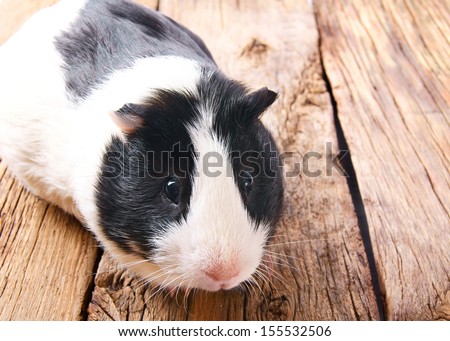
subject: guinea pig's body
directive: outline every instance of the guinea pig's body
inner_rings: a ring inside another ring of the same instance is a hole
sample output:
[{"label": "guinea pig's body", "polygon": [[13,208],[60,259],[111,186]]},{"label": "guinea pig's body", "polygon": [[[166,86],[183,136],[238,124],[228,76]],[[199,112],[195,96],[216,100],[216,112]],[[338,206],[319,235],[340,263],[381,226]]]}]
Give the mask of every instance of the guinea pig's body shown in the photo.
[{"label": "guinea pig's body", "polygon": [[202,41],[194,34],[165,16],[130,2],[117,0],[65,0],[34,15],[15,35],[0,48],[0,155],[14,173],[32,192],[78,217],[117,261],[151,282],[168,287],[194,287],[212,291],[231,288],[250,278],[260,263],[268,237],[273,232],[281,210],[283,191],[279,158],[274,141],[258,118],[276,100],[276,94],[265,88],[252,92],[222,74]]}]

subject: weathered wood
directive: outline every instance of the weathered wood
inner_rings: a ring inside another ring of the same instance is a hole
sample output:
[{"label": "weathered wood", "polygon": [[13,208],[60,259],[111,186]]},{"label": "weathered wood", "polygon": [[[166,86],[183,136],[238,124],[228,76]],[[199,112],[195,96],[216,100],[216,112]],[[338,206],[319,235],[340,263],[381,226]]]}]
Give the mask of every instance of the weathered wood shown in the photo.
[{"label": "weathered wood", "polygon": [[450,125],[450,40],[450,7],[447,1],[433,0],[372,1],[366,0],[336,1],[314,1],[321,38],[324,64],[337,105],[338,114],[352,157],[370,229],[387,319],[400,320],[449,319],[450,313],[450,160]]},{"label": "weathered wood", "polygon": [[[60,210],[37,198],[24,189],[17,180],[13,180],[4,163],[0,162],[0,320],[79,320],[85,318],[87,301],[90,295],[98,250],[95,242],[91,235],[83,229],[77,221]],[[25,1],[18,5],[17,1],[4,0],[0,4],[0,43],[4,42],[34,11],[57,1]]]},{"label": "weathered wood", "polygon": [[77,221],[60,210],[37,198],[24,189],[5,169],[4,162],[0,165],[0,320],[75,320],[84,319],[86,304],[93,278],[97,248],[92,236],[82,228]]},{"label": "weathered wood", "polygon": [[[166,293],[157,293],[156,289],[145,287],[121,271],[116,271],[113,263],[104,257],[100,265],[92,300],[88,311],[90,320],[127,319],[173,320],[272,320],[375,319],[379,318],[367,262],[345,176],[334,173],[330,176],[309,177],[304,174],[286,179],[286,212],[277,235],[271,245],[274,273],[269,282],[260,278],[261,291],[256,287],[248,292],[232,291],[215,293],[195,292],[184,301],[184,294],[177,301],[170,299]],[[309,150],[323,153],[323,159],[310,162],[311,170],[321,169],[325,171],[325,143],[332,142],[332,154],[337,151],[336,135],[330,101],[321,73],[318,51],[318,38],[312,11],[305,1],[292,0],[275,2],[263,1],[160,1],[159,10],[190,28],[204,39],[219,64],[226,73],[255,87],[268,86],[281,91],[281,97],[273,109],[263,119],[270,127],[283,150],[295,153],[296,161]],[[292,169],[293,158],[287,158],[286,169]]]}]

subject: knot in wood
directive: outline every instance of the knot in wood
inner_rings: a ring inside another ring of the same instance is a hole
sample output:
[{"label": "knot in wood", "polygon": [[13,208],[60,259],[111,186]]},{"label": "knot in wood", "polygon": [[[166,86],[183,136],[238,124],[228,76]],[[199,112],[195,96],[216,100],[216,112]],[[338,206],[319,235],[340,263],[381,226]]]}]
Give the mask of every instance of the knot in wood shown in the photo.
[{"label": "knot in wood", "polygon": [[243,49],[240,55],[248,58],[260,58],[266,54],[269,48],[269,46],[258,39],[257,38],[253,38],[250,43],[246,45]]}]

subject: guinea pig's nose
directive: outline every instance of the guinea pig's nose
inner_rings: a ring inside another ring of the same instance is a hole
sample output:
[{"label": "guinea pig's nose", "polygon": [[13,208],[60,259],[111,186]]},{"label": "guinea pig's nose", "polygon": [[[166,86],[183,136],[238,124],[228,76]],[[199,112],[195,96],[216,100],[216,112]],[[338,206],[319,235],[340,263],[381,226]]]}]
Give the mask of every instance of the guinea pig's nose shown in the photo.
[{"label": "guinea pig's nose", "polygon": [[215,266],[207,269],[205,271],[206,276],[213,280],[217,282],[225,282],[230,280],[235,277],[239,275],[239,270],[233,267],[229,268],[226,267],[226,266],[220,265],[219,266]]}]

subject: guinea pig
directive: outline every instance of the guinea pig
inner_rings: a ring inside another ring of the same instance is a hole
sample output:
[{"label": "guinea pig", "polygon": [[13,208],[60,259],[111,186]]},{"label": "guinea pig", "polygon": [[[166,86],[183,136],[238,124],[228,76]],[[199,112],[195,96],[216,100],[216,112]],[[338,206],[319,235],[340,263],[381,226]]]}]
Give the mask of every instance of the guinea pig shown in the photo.
[{"label": "guinea pig", "polygon": [[160,13],[128,1],[116,0],[64,0],[31,16],[19,31],[0,48],[0,157],[31,192],[79,218],[117,262],[145,281],[171,290],[196,288],[212,291],[232,288],[253,280],[281,214],[283,202],[283,181],[279,152],[272,136],[259,119],[277,97],[277,93],[265,88],[254,91],[222,74],[202,40],[188,29]]}]

